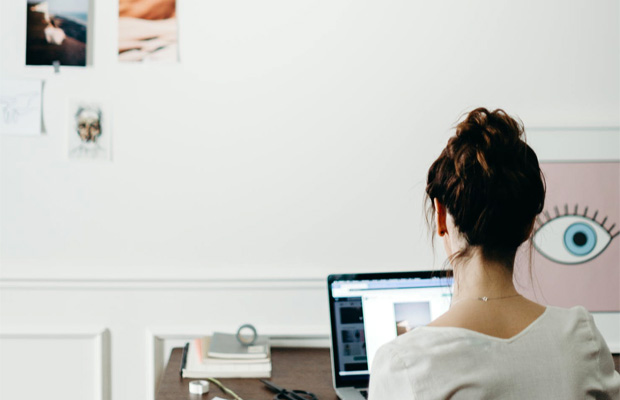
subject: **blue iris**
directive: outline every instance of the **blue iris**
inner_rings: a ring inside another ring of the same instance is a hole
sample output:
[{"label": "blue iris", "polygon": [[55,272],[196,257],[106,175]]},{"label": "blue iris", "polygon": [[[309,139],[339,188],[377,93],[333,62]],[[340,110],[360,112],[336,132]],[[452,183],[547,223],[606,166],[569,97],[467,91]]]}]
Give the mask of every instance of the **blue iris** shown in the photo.
[{"label": "blue iris", "polygon": [[592,251],[596,245],[597,237],[594,229],[587,224],[579,222],[569,226],[565,232],[564,237],[564,243],[566,248],[573,254],[577,256],[582,256],[586,255]]}]

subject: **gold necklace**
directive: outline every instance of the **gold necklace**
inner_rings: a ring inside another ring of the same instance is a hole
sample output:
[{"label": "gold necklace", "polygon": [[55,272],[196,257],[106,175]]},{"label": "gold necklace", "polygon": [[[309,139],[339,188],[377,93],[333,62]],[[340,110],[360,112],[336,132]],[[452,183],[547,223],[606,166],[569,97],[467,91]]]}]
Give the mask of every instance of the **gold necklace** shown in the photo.
[{"label": "gold necklace", "polygon": [[491,300],[497,300],[516,297],[521,295],[517,293],[517,294],[506,296],[490,298],[486,296],[479,297],[475,298],[465,298],[459,299],[451,303],[451,306],[463,300],[477,300],[485,302],[487,302]]},{"label": "gold necklace", "polygon": [[481,297],[479,297],[476,299],[482,301],[486,302],[490,300],[496,300],[510,298],[520,296],[518,293],[513,295],[508,296],[498,297],[493,298],[489,298],[485,296]]}]

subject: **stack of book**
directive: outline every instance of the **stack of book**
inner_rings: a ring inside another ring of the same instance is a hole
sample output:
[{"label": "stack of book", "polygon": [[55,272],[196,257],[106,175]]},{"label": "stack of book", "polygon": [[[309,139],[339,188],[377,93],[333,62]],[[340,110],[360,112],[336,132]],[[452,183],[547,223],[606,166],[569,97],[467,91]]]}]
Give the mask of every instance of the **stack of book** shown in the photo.
[{"label": "stack of book", "polygon": [[271,364],[270,347],[267,338],[259,338],[254,344],[247,346],[240,343],[235,334],[213,333],[215,335],[198,338],[189,343],[185,366],[182,371],[182,377],[187,378],[270,378],[272,366]]}]

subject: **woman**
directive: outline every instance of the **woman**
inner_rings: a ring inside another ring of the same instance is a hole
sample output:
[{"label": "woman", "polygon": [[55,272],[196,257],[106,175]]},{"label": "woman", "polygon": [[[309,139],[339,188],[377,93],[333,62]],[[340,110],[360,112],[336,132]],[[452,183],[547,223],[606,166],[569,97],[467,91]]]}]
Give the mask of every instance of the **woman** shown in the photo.
[{"label": "woman", "polygon": [[588,312],[582,307],[567,309],[542,306],[519,295],[513,283],[513,267],[517,248],[531,236],[536,215],[543,210],[545,186],[536,155],[524,141],[522,125],[501,110],[490,111],[480,107],[469,113],[438,158],[429,169],[426,189],[434,228],[442,239],[454,272],[455,283],[451,309],[429,324],[401,336],[378,350],[371,369],[370,400],[407,399],[620,399],[620,375],[615,371],[611,354]]}]

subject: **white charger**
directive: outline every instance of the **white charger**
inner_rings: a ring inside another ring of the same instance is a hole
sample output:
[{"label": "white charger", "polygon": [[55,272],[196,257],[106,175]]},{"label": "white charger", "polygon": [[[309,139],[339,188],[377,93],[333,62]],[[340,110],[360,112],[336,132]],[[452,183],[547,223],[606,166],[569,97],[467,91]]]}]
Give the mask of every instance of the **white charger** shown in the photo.
[{"label": "white charger", "polygon": [[194,381],[190,381],[189,384],[189,392],[192,394],[197,394],[201,395],[207,393],[209,390],[209,382],[205,380],[196,380]]}]

